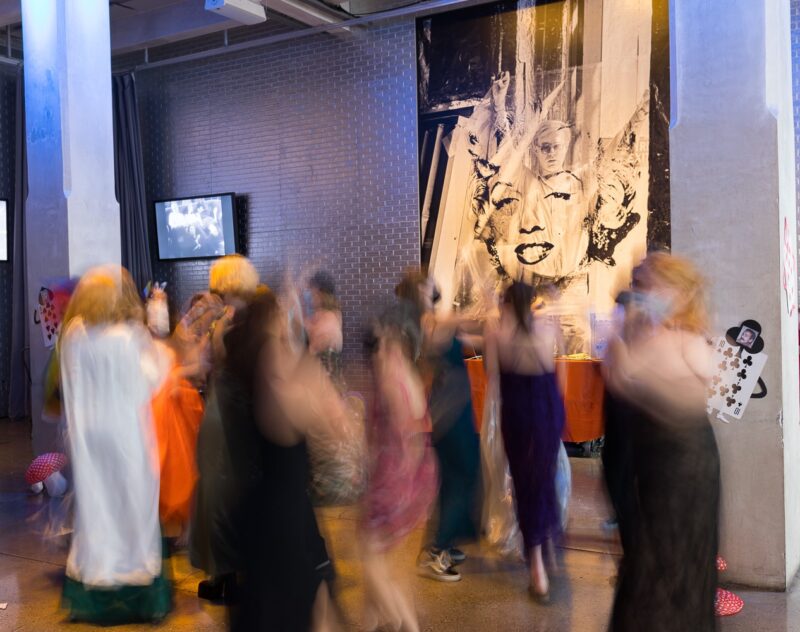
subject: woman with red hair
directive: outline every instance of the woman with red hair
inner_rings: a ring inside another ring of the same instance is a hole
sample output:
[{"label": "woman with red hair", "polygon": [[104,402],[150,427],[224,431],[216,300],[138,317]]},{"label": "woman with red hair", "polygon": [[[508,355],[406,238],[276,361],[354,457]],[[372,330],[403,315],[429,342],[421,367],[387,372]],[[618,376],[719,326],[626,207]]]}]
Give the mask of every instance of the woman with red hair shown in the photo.
[{"label": "woman with red hair", "polygon": [[650,254],[633,273],[632,291],[625,298],[625,318],[620,337],[610,343],[606,367],[606,383],[614,397],[624,402],[624,425],[631,433],[633,461],[634,519],[630,523],[610,626],[613,632],[648,630],[654,632],[711,631],[715,629],[714,606],[717,584],[718,513],[720,493],[720,462],[716,441],[706,413],[707,390],[712,371],[711,349],[706,338],[708,327],[704,279],[689,261],[663,253]]}]

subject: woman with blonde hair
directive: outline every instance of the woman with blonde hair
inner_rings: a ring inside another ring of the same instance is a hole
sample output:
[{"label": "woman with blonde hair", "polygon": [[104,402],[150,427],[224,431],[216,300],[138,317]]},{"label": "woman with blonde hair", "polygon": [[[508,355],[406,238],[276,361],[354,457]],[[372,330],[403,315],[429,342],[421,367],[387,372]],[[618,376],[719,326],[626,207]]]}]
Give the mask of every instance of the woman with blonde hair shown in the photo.
[{"label": "woman with blonde hair", "polygon": [[234,471],[236,454],[231,451],[226,428],[237,420],[227,420],[219,404],[218,378],[226,356],[224,338],[238,312],[246,308],[256,295],[259,287],[259,275],[252,263],[242,255],[229,255],[216,260],[209,271],[209,292],[199,297],[179,325],[180,335],[194,341],[195,352],[201,359],[196,364],[200,372],[195,381],[207,384],[205,409],[197,440],[198,477],[190,541],[190,558],[192,565],[205,571],[210,577],[198,584],[198,596],[203,599],[232,601],[237,590],[236,575],[243,567],[238,544],[239,537],[232,514],[236,505]]},{"label": "woman with blonde hair", "polygon": [[171,610],[171,591],[163,575],[161,534],[159,524],[159,475],[155,439],[149,402],[166,372],[144,322],[144,309],[129,273],[119,266],[106,266],[90,270],[80,281],[66,311],[60,342],[60,360],[64,410],[67,423],[67,442],[74,475],[75,497],[74,531],[69,552],[63,596],[72,619],[107,624],[160,620]]},{"label": "woman with blonde hair", "polygon": [[634,271],[632,289],[621,301],[625,306],[625,317],[620,336],[611,342],[605,368],[607,387],[625,406],[615,408],[630,431],[633,448],[634,508],[609,629],[615,631],[644,630],[659,632],[691,630],[699,632],[715,630],[714,605],[717,581],[716,564],[720,475],[719,455],[713,431],[706,415],[706,397],[712,370],[711,349],[707,341],[708,317],[705,299],[705,280],[689,261],[662,252],[649,255]]},{"label": "woman with blonde hair", "polygon": [[219,295],[230,302],[232,298],[246,299],[253,296],[256,292],[259,284],[259,274],[249,259],[241,255],[235,254],[219,258],[211,267],[209,273],[209,291]]}]

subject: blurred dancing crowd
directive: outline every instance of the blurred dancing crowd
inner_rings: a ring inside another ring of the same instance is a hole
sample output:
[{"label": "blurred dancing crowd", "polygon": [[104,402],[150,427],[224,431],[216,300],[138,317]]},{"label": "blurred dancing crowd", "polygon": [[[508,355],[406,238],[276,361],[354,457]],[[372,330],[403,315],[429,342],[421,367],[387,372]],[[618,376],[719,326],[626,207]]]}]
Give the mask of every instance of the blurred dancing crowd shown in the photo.
[{"label": "blurred dancing crowd", "polygon": [[[192,565],[206,572],[197,597],[226,603],[230,630],[338,630],[344,624],[336,601],[336,564],[319,529],[315,506],[331,504],[356,506],[353,540],[358,545],[364,586],[363,625],[368,629],[415,631],[421,629],[407,580],[414,573],[442,582],[461,581],[466,553],[460,547],[478,542],[525,564],[530,574],[529,598],[542,605],[550,602],[550,576],[559,563],[555,544],[566,526],[571,469],[561,440],[566,414],[555,357],[561,330],[546,308],[549,295],[521,282],[511,283],[502,295],[486,297],[495,307],[480,322],[441,307],[435,282],[420,270],[408,270],[398,282],[392,300],[378,310],[362,340],[371,367],[372,387],[362,394],[348,390],[342,359],[342,316],[333,276],[326,272],[284,282],[278,292],[265,286],[249,259],[237,255],[220,258],[211,266],[208,290],[193,296],[181,315],[170,318],[165,287],[152,286],[143,301],[126,270],[110,265],[88,271],[73,289],[47,375],[46,412],[62,428],[67,463],[58,490],[49,479],[48,492],[71,497],[70,537],[63,601],[71,619],[104,624],[162,620],[172,609],[172,589],[165,559],[186,548]],[[706,394],[712,370],[704,279],[689,261],[659,253],[649,255],[634,271],[631,286],[620,290],[613,334],[603,364],[606,428],[602,465],[623,548],[609,630],[700,632],[715,629],[719,487],[719,455],[706,412]],[[478,433],[466,358],[482,355],[487,395]],[[401,567],[389,560],[415,529],[426,526],[425,546]]]}]

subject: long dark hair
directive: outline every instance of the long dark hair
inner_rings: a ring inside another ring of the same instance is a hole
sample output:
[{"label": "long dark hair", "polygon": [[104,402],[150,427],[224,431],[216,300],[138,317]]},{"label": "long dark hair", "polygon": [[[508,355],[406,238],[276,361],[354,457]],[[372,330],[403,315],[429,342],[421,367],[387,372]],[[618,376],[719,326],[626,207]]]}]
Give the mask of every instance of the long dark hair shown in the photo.
[{"label": "long dark hair", "polygon": [[229,374],[236,379],[247,394],[251,395],[255,386],[260,354],[269,337],[267,330],[268,324],[279,315],[279,305],[275,296],[270,290],[257,295],[243,308],[237,310],[232,325],[225,335],[224,342],[226,352],[225,367]]},{"label": "long dark hair", "polygon": [[418,313],[415,307],[411,302],[401,299],[384,309],[378,318],[374,320],[364,339],[364,347],[371,355],[377,351],[381,337],[392,338],[399,342],[403,352],[412,363],[416,362],[421,350],[422,340],[422,334],[420,329]]},{"label": "long dark hair", "polygon": [[427,276],[424,271],[418,268],[409,268],[404,274],[400,281],[395,288],[395,295],[400,299],[412,305],[417,314],[417,319],[420,319],[425,310],[424,305],[421,286],[427,281]]},{"label": "long dark hair", "polygon": [[532,318],[531,307],[536,296],[534,288],[530,285],[519,281],[514,281],[507,289],[504,296],[504,303],[510,305],[512,308],[518,324],[526,333],[530,333],[532,329]]}]

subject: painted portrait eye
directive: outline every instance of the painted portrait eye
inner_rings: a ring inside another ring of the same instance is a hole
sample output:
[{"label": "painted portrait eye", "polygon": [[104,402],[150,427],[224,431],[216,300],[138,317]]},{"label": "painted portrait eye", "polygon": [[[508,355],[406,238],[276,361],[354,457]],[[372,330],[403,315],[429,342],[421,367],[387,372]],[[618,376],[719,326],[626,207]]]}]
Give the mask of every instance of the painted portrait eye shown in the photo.
[{"label": "painted portrait eye", "polygon": [[543,153],[548,154],[555,153],[560,150],[561,144],[556,143],[554,144],[548,143],[544,143],[540,145],[539,144],[539,148]]},{"label": "painted portrait eye", "polygon": [[513,213],[515,207],[513,203],[517,202],[517,199],[513,197],[507,197],[494,201],[495,210],[503,212],[505,214],[509,214]]}]

